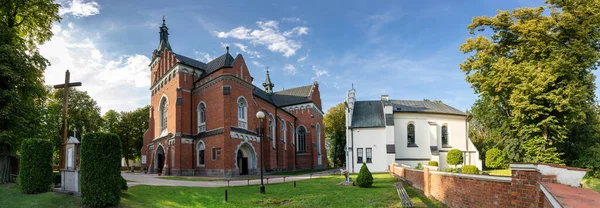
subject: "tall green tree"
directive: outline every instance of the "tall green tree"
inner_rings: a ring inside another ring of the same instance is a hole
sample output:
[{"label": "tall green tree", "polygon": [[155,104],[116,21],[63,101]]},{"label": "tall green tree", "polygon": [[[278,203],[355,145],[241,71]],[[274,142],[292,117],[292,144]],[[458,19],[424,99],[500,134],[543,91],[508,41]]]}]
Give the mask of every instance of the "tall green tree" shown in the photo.
[{"label": "tall green tree", "polygon": [[569,1],[547,0],[545,6],[534,8],[520,8],[509,11],[499,11],[497,15],[492,17],[483,16],[474,18],[468,28],[471,34],[491,28],[492,36],[479,35],[474,38],[468,38],[460,48],[461,51],[470,55],[460,66],[467,75],[466,79],[480,98],[474,107],[487,110],[494,115],[474,119],[484,123],[495,123],[487,119],[499,119],[488,133],[499,138],[504,149],[511,161],[564,163],[565,150],[558,148],[563,144],[573,142],[569,134],[573,127],[585,125],[586,111],[594,105],[595,76],[591,72],[597,68],[600,48],[600,0],[577,0]]},{"label": "tall green tree", "polygon": [[39,119],[43,112],[41,108],[44,104],[46,93],[43,83],[43,73],[48,64],[47,60],[40,55],[37,49],[37,45],[42,44],[50,39],[52,35],[51,28],[52,23],[60,20],[58,13],[59,5],[50,0],[2,0],[0,4],[0,124],[0,183],[10,182],[10,161],[8,156],[13,155],[18,151],[20,144],[20,138],[38,136],[40,123]]},{"label": "tall green tree", "polygon": [[118,135],[121,140],[123,157],[125,160],[127,168],[130,166],[129,159],[135,159],[139,157],[141,153],[140,153],[143,143],[143,136],[148,127],[149,110],[149,106],[145,106],[145,107],[137,109],[131,112],[121,112],[121,119],[118,125]]},{"label": "tall green tree", "polygon": [[[69,88],[68,107],[67,121],[68,123],[68,135],[71,136],[74,134],[74,130],[77,129],[77,137],[81,138],[82,135],[99,131],[102,126],[103,121],[100,113],[100,109],[95,100],[88,95],[86,91],[80,91],[74,88]],[[48,117],[52,118],[51,122],[55,122],[51,125],[56,128],[53,130],[54,134],[53,141],[55,151],[57,154],[62,142],[62,114],[64,89],[56,89],[51,93],[48,105]]]},{"label": "tall green tree", "polygon": [[329,156],[330,161],[334,167],[343,167],[345,160],[346,133],[346,120],[345,111],[346,111],[344,103],[340,103],[335,106],[329,109],[324,117],[323,121],[325,128],[325,134],[327,141],[328,150]]},{"label": "tall green tree", "polygon": [[118,134],[118,130],[119,124],[121,121],[121,114],[120,114],[116,111],[111,109],[104,114],[103,119],[103,123],[102,130],[108,132]]}]

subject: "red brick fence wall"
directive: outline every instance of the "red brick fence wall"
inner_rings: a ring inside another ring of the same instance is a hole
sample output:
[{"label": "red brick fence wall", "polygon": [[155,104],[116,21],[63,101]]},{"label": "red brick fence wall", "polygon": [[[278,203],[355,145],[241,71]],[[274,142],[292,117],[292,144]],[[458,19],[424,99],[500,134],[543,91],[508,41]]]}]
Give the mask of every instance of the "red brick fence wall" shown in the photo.
[{"label": "red brick fence wall", "polygon": [[[548,207],[569,206],[568,197],[562,197],[559,189],[549,191],[548,187],[572,188],[572,186],[578,187],[581,180],[587,170],[562,166],[538,164],[511,164],[512,176],[494,176],[465,174],[431,171],[426,166],[424,170],[417,170],[405,165],[398,167],[397,164],[391,164],[388,170],[396,176],[407,182],[412,186],[423,191],[426,196],[435,198],[450,207]],[[591,208],[600,204],[600,194],[587,189],[575,188],[582,191],[591,191]],[[575,199],[579,202],[583,199]]]}]

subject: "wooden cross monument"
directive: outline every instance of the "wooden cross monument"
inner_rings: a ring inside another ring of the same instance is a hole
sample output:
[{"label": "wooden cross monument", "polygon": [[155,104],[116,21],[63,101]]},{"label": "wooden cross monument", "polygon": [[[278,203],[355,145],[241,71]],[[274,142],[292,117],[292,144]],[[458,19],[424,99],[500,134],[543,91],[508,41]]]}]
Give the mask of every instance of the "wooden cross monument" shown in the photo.
[{"label": "wooden cross monument", "polygon": [[64,88],[63,105],[63,112],[62,116],[63,124],[63,141],[61,145],[60,152],[60,169],[64,169],[66,168],[65,159],[65,154],[66,150],[65,150],[68,136],[67,135],[68,126],[67,124],[68,102],[68,98],[69,88],[72,87],[80,86],[83,84],[80,82],[76,82],[70,83],[70,73],[68,69],[65,73],[65,82],[64,84],[54,85],[54,88],[57,89]]}]

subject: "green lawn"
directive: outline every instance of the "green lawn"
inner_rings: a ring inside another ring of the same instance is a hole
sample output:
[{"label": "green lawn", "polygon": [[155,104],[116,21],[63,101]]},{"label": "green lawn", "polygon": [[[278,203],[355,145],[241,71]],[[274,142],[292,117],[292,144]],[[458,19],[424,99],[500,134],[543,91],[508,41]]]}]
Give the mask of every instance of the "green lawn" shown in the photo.
[{"label": "green lawn", "polygon": [[[130,187],[122,198],[120,207],[273,207],[277,206],[286,207],[401,207],[394,185],[397,181],[389,174],[374,174],[374,183],[372,188],[366,188],[339,186],[335,185],[343,180],[343,177],[338,175],[325,176],[320,178],[297,181],[297,187],[293,188],[293,182],[266,185],[266,195],[260,195],[258,185],[248,186],[215,188],[193,187],[177,187],[141,185]],[[49,193],[29,195],[21,194],[17,184],[0,185],[0,207],[80,207],[80,198],[63,194]],[[410,187],[404,186],[416,207],[443,207],[439,202],[424,197],[421,192]],[[228,189],[229,197],[228,203],[224,201],[224,191]]]},{"label": "green lawn", "polygon": [[503,176],[511,176],[511,172],[510,168],[506,168],[508,169],[495,169],[485,170],[486,173],[487,171],[490,175]]},{"label": "green lawn", "polygon": [[[266,195],[260,195],[258,185],[250,186],[219,188],[171,187],[139,185],[130,188],[125,194],[121,202],[124,207],[247,207],[254,207],[258,206],[271,207],[275,206],[298,207],[401,207],[394,185],[397,180],[388,174],[374,174],[375,182],[372,188],[367,189],[356,187],[347,187],[335,185],[343,180],[343,176],[326,176],[321,178],[297,181],[297,187],[293,188],[293,182],[266,185]],[[442,207],[439,203],[428,199],[408,186],[407,191],[417,206]],[[228,202],[224,201],[224,190],[228,190],[229,198]]]},{"label": "green lawn", "polygon": [[585,178],[582,180],[582,184],[584,188],[589,188],[595,190],[596,192],[600,192],[600,179],[598,178]]},{"label": "green lawn", "polygon": [[339,169],[337,168],[330,168],[326,169],[308,170],[289,171],[279,172],[270,173],[267,175],[276,176],[293,176],[307,174],[318,172],[326,171],[328,170]]},{"label": "green lawn", "polygon": [[239,180],[249,180],[247,179],[254,180],[252,179],[257,179],[260,177],[243,177],[229,178],[209,177],[192,177],[174,176],[158,176],[160,177],[155,177],[159,179],[171,180],[190,181],[219,181],[232,180],[230,181]]},{"label": "green lawn", "polygon": [[80,198],[64,194],[60,194],[52,192],[45,193],[41,194],[22,194],[17,184],[0,184],[0,207],[80,207]]}]

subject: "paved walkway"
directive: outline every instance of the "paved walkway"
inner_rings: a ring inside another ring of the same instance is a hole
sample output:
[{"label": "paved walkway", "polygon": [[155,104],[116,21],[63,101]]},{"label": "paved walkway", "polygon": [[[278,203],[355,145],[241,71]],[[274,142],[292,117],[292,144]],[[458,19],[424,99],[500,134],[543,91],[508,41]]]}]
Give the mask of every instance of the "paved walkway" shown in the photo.
[{"label": "paved walkway", "polygon": [[[134,181],[132,182],[128,182],[128,187],[138,185],[169,186],[177,186],[200,187],[218,187],[237,186],[256,185],[260,184],[260,179],[245,179],[239,180],[239,178],[225,178],[224,181],[187,181],[177,180],[159,179],[157,174],[131,173],[122,173],[122,176],[127,180]],[[339,170],[334,169],[313,173],[294,176],[279,176],[271,175],[265,176],[264,183],[267,184],[280,183],[292,181],[306,180],[312,178],[317,178],[337,173],[339,175]],[[185,177],[195,177],[193,176],[182,176]]]}]

